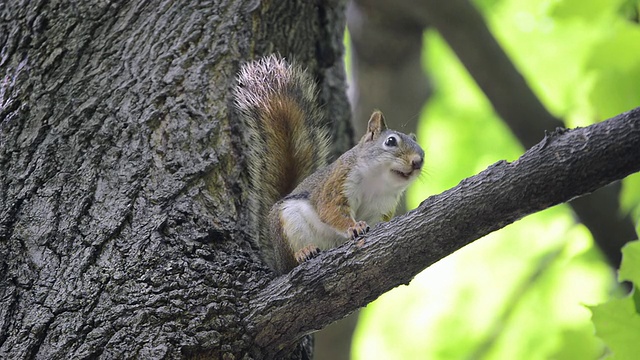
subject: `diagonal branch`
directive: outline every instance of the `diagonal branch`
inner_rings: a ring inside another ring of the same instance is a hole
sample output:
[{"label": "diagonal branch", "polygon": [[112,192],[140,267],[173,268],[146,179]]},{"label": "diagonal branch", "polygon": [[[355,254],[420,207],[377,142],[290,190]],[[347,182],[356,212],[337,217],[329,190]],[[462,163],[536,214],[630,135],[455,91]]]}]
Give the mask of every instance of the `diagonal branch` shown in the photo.
[{"label": "diagonal branch", "polygon": [[[481,14],[470,0],[400,0],[391,2],[383,0],[357,0],[360,5],[388,15],[384,20],[397,19],[405,24],[411,24],[410,28],[431,26],[439,32],[488,98],[497,114],[502,118],[525,148],[533,146],[539,139],[540,133],[564,126],[563,122],[549,113],[489,30]],[[587,226],[596,242],[608,259],[612,266],[618,268],[621,258],[620,249],[626,242],[637,238],[633,221],[629,215],[621,213],[619,201],[620,184],[616,183],[569,204],[581,222]]]},{"label": "diagonal branch", "polygon": [[416,210],[377,227],[367,236],[365,245],[358,249],[352,242],[326,252],[294,269],[289,274],[276,278],[254,296],[250,303],[252,310],[245,320],[248,328],[253,330],[256,342],[270,354],[288,346],[305,334],[321,328],[365,305],[393,287],[410,282],[415,275],[432,264],[475,240],[525,216],[588,193],[640,170],[640,107],[589,127],[570,130],[559,130],[545,138],[512,163],[501,161],[475,176],[464,180],[456,187],[426,200]]},{"label": "diagonal branch", "polygon": [[[538,141],[538,136],[544,129],[549,130],[564,126],[562,121],[549,113],[491,33],[480,13],[469,0],[452,0],[448,1],[421,1],[423,13],[447,42],[490,101],[496,111],[518,139],[527,149]],[[634,225],[629,215],[621,213],[619,201],[620,184],[613,184],[586,197],[571,202],[570,205],[577,216],[589,229],[598,245],[614,267],[618,267],[621,260],[620,249],[626,242],[637,238]]]}]

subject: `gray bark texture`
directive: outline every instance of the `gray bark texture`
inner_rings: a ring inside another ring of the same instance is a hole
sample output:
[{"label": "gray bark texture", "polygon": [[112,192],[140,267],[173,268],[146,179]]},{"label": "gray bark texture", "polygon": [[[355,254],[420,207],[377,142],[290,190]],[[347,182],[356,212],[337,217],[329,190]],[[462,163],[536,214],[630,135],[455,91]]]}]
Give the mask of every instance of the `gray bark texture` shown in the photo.
[{"label": "gray bark texture", "polygon": [[[342,43],[345,5],[340,1],[218,1],[140,2],[116,1],[13,1],[0,3],[0,359],[166,358],[267,358],[269,353],[254,341],[255,331],[246,321],[252,296],[266,285],[272,276],[258,260],[247,234],[248,210],[244,207],[247,178],[243,160],[243,130],[232,110],[232,90],[240,62],[275,52],[304,64],[318,81],[324,106],[334,124],[337,143],[347,148],[350,134],[339,131],[349,125],[349,110],[345,92]],[[278,357],[304,359],[309,349],[296,339]]]}]

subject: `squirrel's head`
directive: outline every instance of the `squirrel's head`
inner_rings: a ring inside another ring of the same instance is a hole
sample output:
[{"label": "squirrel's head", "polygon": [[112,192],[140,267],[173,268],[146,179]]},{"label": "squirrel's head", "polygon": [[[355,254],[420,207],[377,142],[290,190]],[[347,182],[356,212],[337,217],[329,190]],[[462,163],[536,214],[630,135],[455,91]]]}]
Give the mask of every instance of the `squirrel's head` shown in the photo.
[{"label": "squirrel's head", "polygon": [[372,156],[363,153],[363,156],[373,162],[378,162],[376,167],[380,166],[382,171],[390,171],[392,181],[401,186],[406,186],[418,177],[422,168],[424,159],[424,150],[417,144],[415,134],[406,134],[388,129],[382,112],[378,111],[374,111],[368,123],[367,133],[360,139],[360,144],[364,150]]}]

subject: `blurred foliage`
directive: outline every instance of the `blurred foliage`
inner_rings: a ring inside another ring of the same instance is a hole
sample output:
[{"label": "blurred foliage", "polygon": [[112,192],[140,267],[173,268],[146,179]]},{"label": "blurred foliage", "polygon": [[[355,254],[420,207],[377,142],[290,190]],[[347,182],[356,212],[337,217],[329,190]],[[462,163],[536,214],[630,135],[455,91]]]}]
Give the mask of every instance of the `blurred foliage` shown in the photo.
[{"label": "blurred foliage", "polygon": [[623,298],[615,298],[603,304],[591,307],[597,335],[604,340],[609,350],[609,359],[636,359],[640,353],[640,295],[636,289],[640,282],[640,240],[626,244],[623,250],[623,260],[620,268],[619,281],[628,281],[635,285],[631,294]]},{"label": "blurred foliage", "polygon": [[[471,244],[421,273],[407,286],[402,286],[382,296],[362,311],[354,342],[354,359],[597,359],[610,354],[619,338],[608,338],[606,321],[614,318],[616,301],[626,300],[625,310],[632,309],[627,297],[592,308],[597,331],[604,341],[596,336],[589,308],[621,294],[613,273],[594,244],[588,230],[574,219],[569,207],[562,205],[537,213]],[[547,108],[571,127],[591,124],[640,105],[640,31],[637,0],[476,0],[492,31]],[[460,180],[478,173],[497,160],[515,160],[524,150],[493,111],[491,105],[437,33],[430,31],[425,34],[424,62],[434,84],[435,92],[422,113],[419,137],[427,155],[426,171],[408,196],[410,205],[415,206],[428,194],[435,194],[455,186]],[[640,214],[640,175],[625,178],[622,199],[624,211],[632,212],[636,220]],[[628,271],[640,271],[636,260]],[[636,316],[640,302],[635,302]]]}]

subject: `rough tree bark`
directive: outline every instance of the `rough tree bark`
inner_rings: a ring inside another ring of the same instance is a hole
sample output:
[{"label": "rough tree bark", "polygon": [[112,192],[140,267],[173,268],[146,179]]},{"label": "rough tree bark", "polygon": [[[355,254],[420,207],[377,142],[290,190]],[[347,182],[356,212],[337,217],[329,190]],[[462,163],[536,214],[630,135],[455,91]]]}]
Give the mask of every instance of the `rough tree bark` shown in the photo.
[{"label": "rough tree bark", "polygon": [[[215,358],[231,358],[231,353],[262,357],[245,322],[251,295],[273,277],[258,260],[245,231],[247,217],[244,194],[246,179],[242,153],[242,128],[230,111],[235,74],[242,61],[275,51],[298,60],[318,79],[325,108],[332,116],[337,142],[347,148],[349,111],[345,93],[342,47],[345,4],[341,1],[312,2],[301,0],[263,2],[257,1],[222,0],[193,2],[62,1],[3,2],[0,11],[0,358],[178,358],[207,354]],[[302,358],[301,350],[290,350],[291,358]]]},{"label": "rough tree bark", "polygon": [[228,0],[211,3],[190,2],[70,4],[66,2],[10,3],[3,4],[0,38],[0,358],[184,358],[205,356],[226,359],[253,358],[306,358],[308,349],[299,342],[305,334],[347,314],[391,288],[408,281],[420,270],[472,240],[525,215],[592,190],[640,168],[640,109],[614,120],[550,137],[512,164],[501,163],[452,190],[424,202],[419,210],[375,229],[360,250],[348,244],[326,253],[277,279],[258,260],[248,238],[244,191],[247,182],[242,161],[242,127],[231,112],[231,89],[240,60],[274,51],[293,55],[307,65],[320,82],[323,100],[336,128],[345,127],[348,117],[341,60],[342,2],[244,2]]}]

